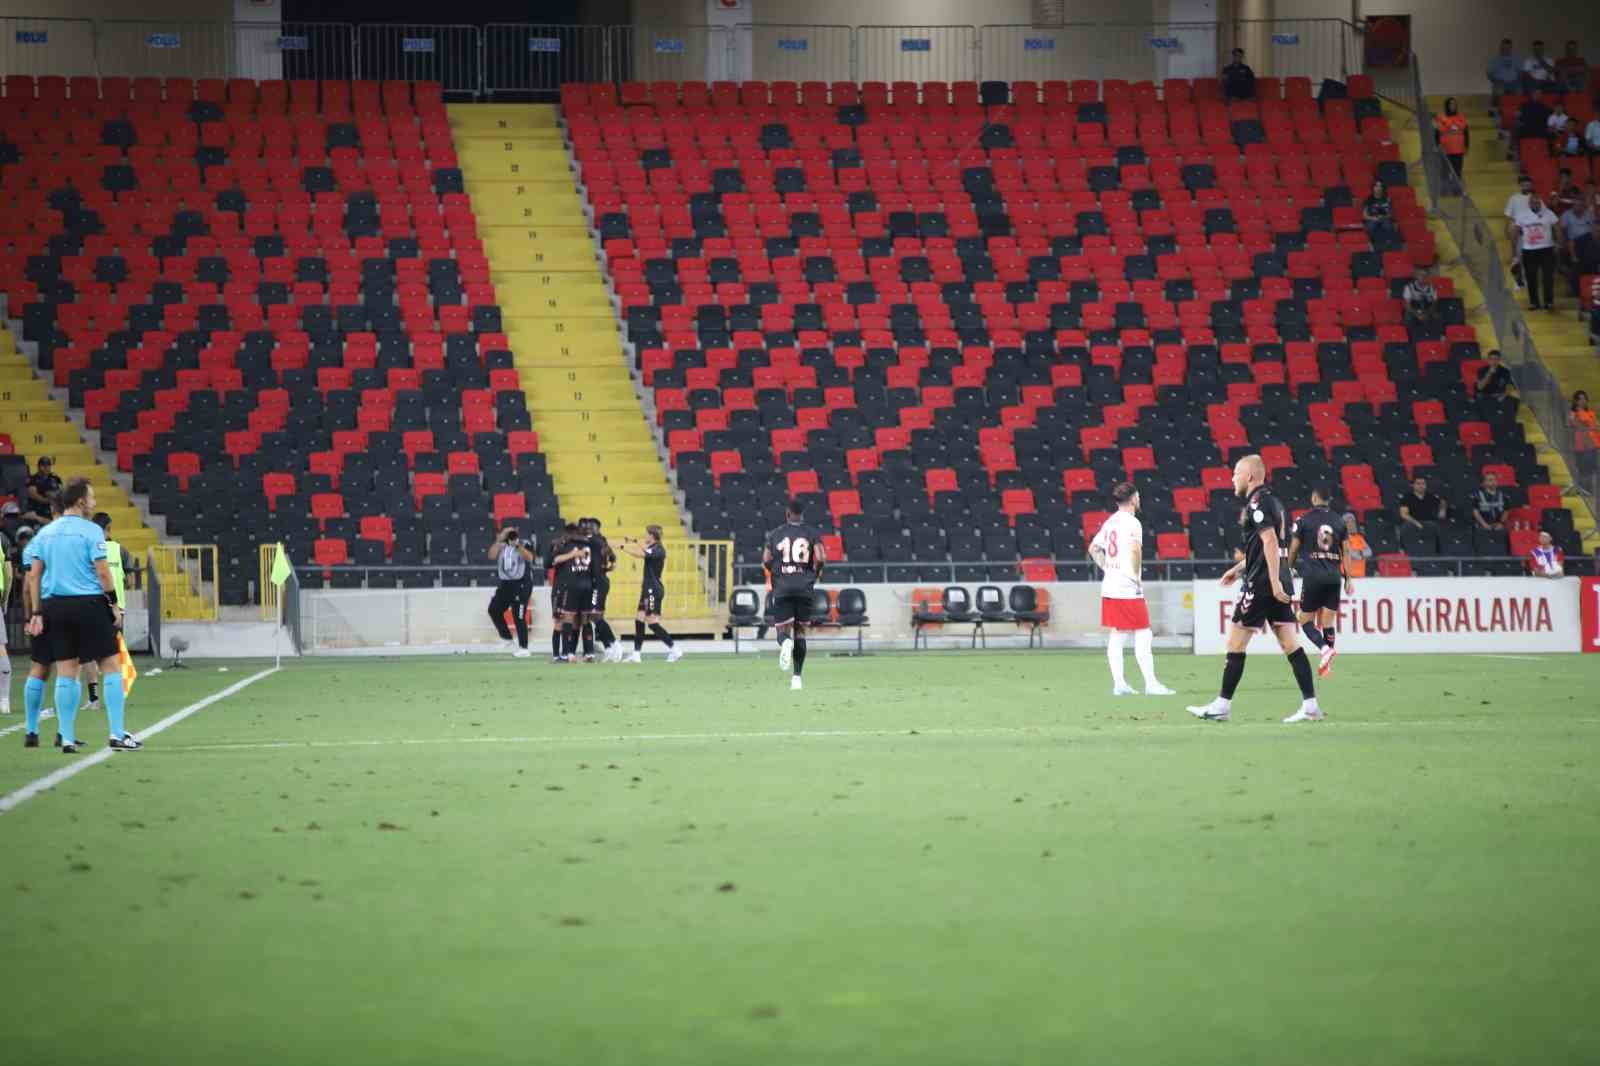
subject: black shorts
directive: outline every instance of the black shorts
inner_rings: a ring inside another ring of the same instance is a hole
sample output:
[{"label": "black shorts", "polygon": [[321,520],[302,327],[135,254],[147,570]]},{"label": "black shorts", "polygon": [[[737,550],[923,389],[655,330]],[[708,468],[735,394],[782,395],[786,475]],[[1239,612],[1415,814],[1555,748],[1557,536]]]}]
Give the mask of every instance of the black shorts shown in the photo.
[{"label": "black shorts", "polygon": [[54,597],[44,600],[43,607],[45,629],[49,635],[50,649],[55,661],[77,660],[98,662],[118,655],[118,638],[111,607],[103,595],[90,596]]},{"label": "black shorts", "polygon": [[812,590],[776,591],[768,595],[768,614],[774,624],[783,624],[791,621],[801,623],[809,622],[813,599]]},{"label": "black shorts", "polygon": [[1291,604],[1282,602],[1273,596],[1270,587],[1246,586],[1241,592],[1232,617],[1234,623],[1253,630],[1262,630],[1271,625],[1298,625],[1295,610]]},{"label": "black shorts", "polygon": [[30,637],[30,657],[32,662],[46,667],[53,663],[55,657],[50,638],[51,632],[47,629],[36,637]]},{"label": "black shorts", "polygon": [[592,589],[590,605],[587,609],[590,613],[601,614],[605,611],[610,589],[610,581],[608,580],[597,581],[593,584]]},{"label": "black shorts", "polygon": [[1303,579],[1300,592],[1300,610],[1305,614],[1325,609],[1337,612],[1341,604],[1342,580],[1336,575],[1317,574],[1313,573]]},{"label": "black shorts", "polygon": [[643,586],[639,599],[637,611],[648,616],[656,616],[661,614],[665,596],[664,586],[657,584]]},{"label": "black shorts", "polygon": [[559,611],[566,613],[579,614],[590,612],[593,599],[593,586],[587,583],[580,585],[569,585],[558,589]]}]

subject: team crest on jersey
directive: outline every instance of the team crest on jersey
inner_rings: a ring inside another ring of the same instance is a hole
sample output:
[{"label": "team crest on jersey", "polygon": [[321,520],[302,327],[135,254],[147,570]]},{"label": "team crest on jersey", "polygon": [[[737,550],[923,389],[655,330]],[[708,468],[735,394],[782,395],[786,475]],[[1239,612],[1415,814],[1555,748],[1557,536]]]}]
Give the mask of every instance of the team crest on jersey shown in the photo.
[{"label": "team crest on jersey", "polygon": [[1259,509],[1255,509],[1252,513],[1253,520],[1258,523],[1262,522],[1264,519],[1264,515],[1263,511]]}]

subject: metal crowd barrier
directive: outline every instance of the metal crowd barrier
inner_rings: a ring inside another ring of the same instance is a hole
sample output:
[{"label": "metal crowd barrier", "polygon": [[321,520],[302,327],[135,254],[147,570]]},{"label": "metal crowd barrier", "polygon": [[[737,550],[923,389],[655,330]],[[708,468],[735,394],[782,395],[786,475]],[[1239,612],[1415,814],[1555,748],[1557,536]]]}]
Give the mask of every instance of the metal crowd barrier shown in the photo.
[{"label": "metal crowd barrier", "polygon": [[0,17],[0,63],[5,73],[212,77],[431,80],[458,97],[521,95],[553,99],[565,82],[684,81],[933,81],[1103,79],[1150,80],[1214,75],[1237,45],[1262,75],[1344,78],[1360,66],[1360,30],[1345,19],[1305,19],[1004,25],[869,26],[766,24],[727,26],[653,24],[604,26],[497,23],[481,27],[455,24],[83,19]]}]

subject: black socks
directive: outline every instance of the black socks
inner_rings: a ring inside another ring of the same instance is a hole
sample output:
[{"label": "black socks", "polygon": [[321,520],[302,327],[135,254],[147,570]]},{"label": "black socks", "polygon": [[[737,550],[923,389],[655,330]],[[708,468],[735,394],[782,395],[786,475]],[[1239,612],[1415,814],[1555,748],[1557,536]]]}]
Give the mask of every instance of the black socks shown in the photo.
[{"label": "black socks", "polygon": [[1310,700],[1315,698],[1314,680],[1312,667],[1304,650],[1298,648],[1287,657],[1304,700]]},{"label": "black socks", "polygon": [[634,650],[636,653],[642,651],[645,631],[645,623],[641,620],[636,619],[634,625]]},{"label": "black socks", "polygon": [[673,639],[665,628],[659,623],[650,623],[650,631],[662,641],[665,646],[669,648],[673,647],[674,643]]},{"label": "black socks", "polygon": [[1325,647],[1327,643],[1322,631],[1312,620],[1302,623],[1301,628],[1308,639],[1319,649]]},{"label": "black socks", "polygon": [[1245,667],[1246,655],[1242,652],[1228,652],[1226,658],[1220,694],[1221,699],[1231,700],[1242,677]]},{"label": "black socks", "polygon": [[801,675],[807,652],[808,641],[803,636],[794,639],[793,666],[793,673],[796,677]]}]

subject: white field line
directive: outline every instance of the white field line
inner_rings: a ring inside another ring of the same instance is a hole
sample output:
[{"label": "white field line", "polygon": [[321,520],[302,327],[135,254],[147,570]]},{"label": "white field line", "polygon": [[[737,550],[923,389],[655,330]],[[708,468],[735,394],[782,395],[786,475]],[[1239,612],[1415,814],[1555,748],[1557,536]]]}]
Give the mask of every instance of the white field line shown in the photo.
[{"label": "white field line", "polygon": [[[922,736],[929,737],[1036,737],[1093,735],[1094,731],[1081,727],[1048,726],[980,729],[801,730],[715,733],[679,733],[392,738],[306,741],[280,740],[162,747],[161,754],[262,750],[395,747],[486,744],[505,745],[549,745],[595,743],[840,739]],[[1326,728],[1353,729],[1385,729],[1398,727],[1439,726],[1463,727],[1463,722],[1445,720],[1350,721],[1343,720],[1312,727],[1311,731]],[[1567,724],[1600,725],[1600,717],[1563,719]],[[1269,717],[1245,725],[1277,725],[1277,719]]]},{"label": "white field line", "polygon": [[[107,760],[118,753],[109,748],[101,748],[92,754],[67,762],[54,771],[8,794],[0,796],[0,814],[5,814],[32,798]],[[143,740],[160,733],[204,709],[277,672],[278,668],[274,667],[263,670],[203,699],[184,707],[135,735],[137,739]],[[138,753],[128,753],[122,757],[136,759],[143,756]],[[47,749],[41,749],[47,756],[52,753]]]}]

